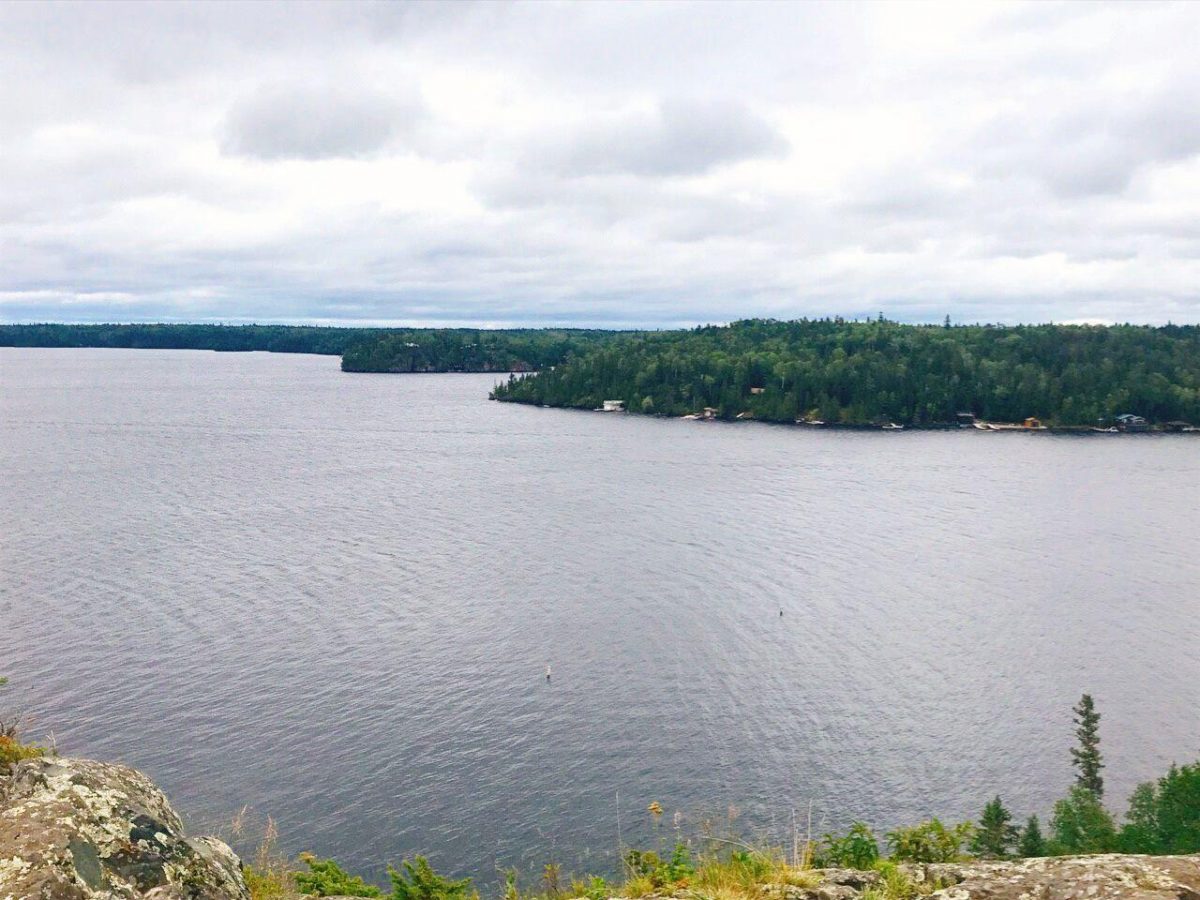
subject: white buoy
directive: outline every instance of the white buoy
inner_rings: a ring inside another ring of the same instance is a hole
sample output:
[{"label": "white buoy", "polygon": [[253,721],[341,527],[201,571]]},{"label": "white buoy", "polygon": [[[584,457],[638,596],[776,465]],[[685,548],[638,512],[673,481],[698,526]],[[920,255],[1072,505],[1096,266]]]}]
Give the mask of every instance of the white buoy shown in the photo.
[{"label": "white buoy", "polygon": [[547,681],[551,681],[551,666],[548,664],[546,667],[546,671],[545,676]]}]

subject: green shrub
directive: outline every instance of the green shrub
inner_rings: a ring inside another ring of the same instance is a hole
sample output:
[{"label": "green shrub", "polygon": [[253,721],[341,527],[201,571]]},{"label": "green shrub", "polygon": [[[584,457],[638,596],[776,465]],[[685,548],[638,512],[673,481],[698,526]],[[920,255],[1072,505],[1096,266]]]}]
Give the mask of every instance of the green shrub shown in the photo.
[{"label": "green shrub", "polygon": [[521,900],[521,896],[518,884],[518,870],[511,867],[503,870],[504,880],[504,889],[502,893],[502,900]]},{"label": "green shrub", "polygon": [[1103,806],[1096,794],[1087,788],[1077,784],[1071,788],[1067,797],[1056,803],[1050,825],[1052,834],[1049,850],[1054,855],[1080,854],[1109,852],[1116,848],[1116,828],[1112,816]]},{"label": "green shrub", "polygon": [[543,896],[547,898],[557,898],[562,894],[562,890],[560,881],[561,867],[558,863],[546,863],[543,868],[542,884],[543,886]]},{"label": "green shrub", "polygon": [[695,870],[689,849],[685,844],[680,842],[675,845],[670,859],[667,863],[665,873],[667,882],[678,882],[691,877],[695,874]]},{"label": "green shrub", "polygon": [[632,876],[646,878],[657,888],[687,880],[695,874],[695,868],[688,846],[677,842],[669,859],[665,861],[654,851],[643,851],[632,849],[626,853],[625,862]]},{"label": "green shrub", "polygon": [[308,868],[307,872],[296,872],[294,876],[295,883],[302,894],[320,896],[381,897],[383,892],[377,887],[364,882],[361,877],[351,875],[344,870],[332,859],[319,859],[308,855],[300,857]]},{"label": "green shrub", "polygon": [[912,900],[920,895],[918,886],[911,877],[898,868],[897,864],[889,860],[879,860],[873,868],[881,874],[881,880],[879,884],[864,891],[862,900]]},{"label": "green shrub", "polygon": [[878,844],[870,828],[864,822],[854,822],[847,833],[841,838],[827,832],[814,854],[813,865],[818,868],[839,867],[862,869],[869,869],[879,857]]},{"label": "green shrub", "polygon": [[571,882],[571,897],[584,897],[588,900],[605,900],[615,894],[604,878],[597,876],[589,876],[583,879],[576,879]]},{"label": "green shrub", "polygon": [[0,734],[0,767],[5,767],[24,759],[40,757],[45,754],[44,748],[22,744],[12,736]]},{"label": "green shrub", "polygon": [[1200,852],[1200,761],[1180,767],[1172,765],[1168,772],[1156,782],[1147,782],[1138,786],[1131,796],[1126,824],[1121,828],[1118,839],[1119,848],[1126,852],[1158,854],[1184,854]]},{"label": "green shrub", "polygon": [[392,900],[464,900],[472,896],[471,879],[451,880],[436,873],[429,864],[425,857],[418,855],[412,861],[406,860],[402,861],[400,870],[389,866],[388,873],[393,887]]},{"label": "green shrub", "polygon": [[631,849],[626,852],[624,859],[626,867],[633,876],[648,876],[659,869],[662,865],[661,859],[655,851],[646,851]]},{"label": "green shrub", "polygon": [[887,838],[891,851],[891,857],[897,861],[923,863],[955,862],[963,856],[963,848],[974,836],[974,825],[965,822],[948,829],[937,817],[915,826],[897,829],[888,833]]}]

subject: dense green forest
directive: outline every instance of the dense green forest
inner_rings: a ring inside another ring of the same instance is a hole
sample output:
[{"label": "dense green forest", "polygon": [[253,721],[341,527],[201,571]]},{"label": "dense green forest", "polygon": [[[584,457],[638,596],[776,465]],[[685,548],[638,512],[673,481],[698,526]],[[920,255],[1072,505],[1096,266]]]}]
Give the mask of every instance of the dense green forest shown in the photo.
[{"label": "dense green forest", "polygon": [[353,344],[374,338],[382,330],[369,328],[343,328],[308,326],[191,324],[77,324],[46,323],[42,324],[0,324],[0,346],[21,347],[86,347],[152,349],[197,349],[221,351],[265,351],[340,355]]},{"label": "dense green forest", "polygon": [[115,324],[87,325],[50,323],[25,325],[0,325],[0,346],[33,347],[88,347],[158,349],[198,349],[222,351],[263,351],[342,355],[342,369],[349,372],[461,372],[526,371],[555,365],[574,355],[621,334],[617,332],[567,329],[523,329],[501,330],[459,329],[398,329],[263,325],[174,324]]},{"label": "dense green forest", "polygon": [[350,372],[389,372],[474,371],[527,372],[557,365],[569,358],[630,333],[572,329],[523,329],[501,330],[464,329],[424,330],[389,330],[348,348],[343,355],[342,370]]},{"label": "dense green forest", "polygon": [[1129,411],[1155,422],[1200,420],[1200,326],[937,326],[824,319],[791,321],[753,320],[689,330],[625,336],[536,375],[512,378],[494,393],[499,400],[563,407],[596,408],[605,400],[623,400],[630,411],[675,416],[713,407],[720,418],[746,417],[783,422],[809,417],[832,423],[861,424],[882,421],[919,425],[952,422],[960,411],[993,421],[1019,421],[1031,416],[1056,425],[1090,425]]}]

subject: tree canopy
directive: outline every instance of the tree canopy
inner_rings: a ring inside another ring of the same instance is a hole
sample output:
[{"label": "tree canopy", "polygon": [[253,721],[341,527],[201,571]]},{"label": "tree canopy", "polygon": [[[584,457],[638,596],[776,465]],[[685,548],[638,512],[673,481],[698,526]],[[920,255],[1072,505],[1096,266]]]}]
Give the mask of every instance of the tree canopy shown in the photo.
[{"label": "tree canopy", "polygon": [[621,332],[566,329],[523,329],[501,330],[473,329],[410,329],[388,331],[352,345],[343,353],[342,370],[350,372],[390,372],[395,373],[444,371],[527,372],[557,365],[574,356],[620,336]]},{"label": "tree canopy", "polygon": [[1200,421],[1200,326],[938,326],[822,319],[790,321],[752,320],[691,330],[627,335],[605,342],[533,376],[513,378],[495,392],[496,399],[553,406],[595,409],[606,399],[621,399],[630,411],[681,416],[711,406],[722,419],[742,415],[782,423],[810,417],[831,423],[862,424],[884,421],[916,425],[953,422],[960,411],[994,421],[1019,421],[1032,416],[1055,425],[1091,425],[1129,411],[1153,422]]}]

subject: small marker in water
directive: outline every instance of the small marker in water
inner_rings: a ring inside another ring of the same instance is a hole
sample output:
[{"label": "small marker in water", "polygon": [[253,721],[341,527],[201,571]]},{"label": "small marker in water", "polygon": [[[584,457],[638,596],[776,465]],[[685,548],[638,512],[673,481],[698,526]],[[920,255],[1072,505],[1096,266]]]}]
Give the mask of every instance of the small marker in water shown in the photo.
[{"label": "small marker in water", "polygon": [[548,683],[551,679],[551,666],[547,664],[545,676]]},{"label": "small marker in water", "polygon": [[783,616],[783,611],[782,606],[779,611],[780,618],[781,617]]}]

